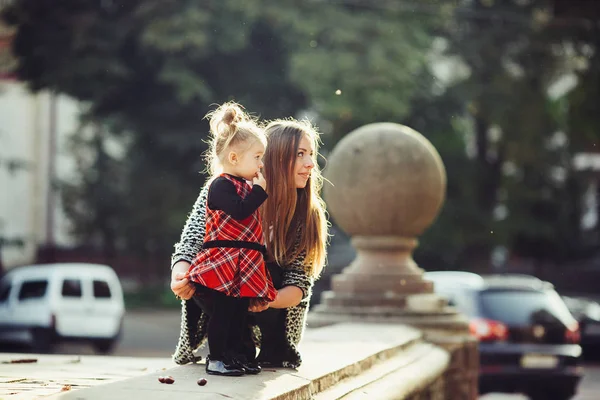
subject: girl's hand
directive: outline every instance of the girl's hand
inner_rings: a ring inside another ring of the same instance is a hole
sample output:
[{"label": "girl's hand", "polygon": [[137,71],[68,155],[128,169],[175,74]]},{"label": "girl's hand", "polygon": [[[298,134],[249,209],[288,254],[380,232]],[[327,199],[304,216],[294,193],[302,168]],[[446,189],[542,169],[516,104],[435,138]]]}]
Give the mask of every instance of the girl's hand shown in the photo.
[{"label": "girl's hand", "polygon": [[257,298],[252,298],[254,299],[250,299],[250,303],[249,306],[248,311],[253,312],[261,312],[269,308],[269,304],[270,303],[265,300]]},{"label": "girl's hand", "polygon": [[173,268],[171,278],[171,282],[170,287],[174,294],[178,297],[185,300],[189,300],[193,296],[195,292],[195,286],[187,279],[186,275],[189,264],[185,262],[178,262]]},{"label": "girl's hand", "polygon": [[266,181],[264,177],[260,171],[257,174],[257,176],[253,178],[253,184],[261,186],[264,189],[262,190],[266,190]]}]

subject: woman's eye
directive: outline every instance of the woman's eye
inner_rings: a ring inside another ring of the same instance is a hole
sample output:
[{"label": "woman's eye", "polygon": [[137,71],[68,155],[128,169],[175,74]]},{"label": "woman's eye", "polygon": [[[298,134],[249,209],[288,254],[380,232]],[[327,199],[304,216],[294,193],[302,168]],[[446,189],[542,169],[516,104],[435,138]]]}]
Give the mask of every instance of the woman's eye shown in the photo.
[{"label": "woman's eye", "polygon": [[298,152],[298,157],[303,157],[304,156],[304,152]]}]

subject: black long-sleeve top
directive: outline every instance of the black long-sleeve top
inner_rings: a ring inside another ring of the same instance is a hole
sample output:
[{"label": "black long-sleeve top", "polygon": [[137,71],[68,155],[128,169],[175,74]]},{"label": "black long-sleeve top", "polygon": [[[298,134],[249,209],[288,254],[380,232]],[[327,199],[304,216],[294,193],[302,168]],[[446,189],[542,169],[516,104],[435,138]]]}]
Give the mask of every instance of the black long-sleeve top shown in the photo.
[{"label": "black long-sleeve top", "polygon": [[[207,204],[210,209],[215,210],[221,210],[236,220],[241,221],[251,216],[262,204],[266,200],[268,196],[264,189],[260,185],[254,184],[249,194],[244,198],[240,197],[234,184],[226,178],[221,176],[214,179],[209,188],[208,199]],[[239,180],[245,183],[244,179],[228,174],[231,178]]]}]

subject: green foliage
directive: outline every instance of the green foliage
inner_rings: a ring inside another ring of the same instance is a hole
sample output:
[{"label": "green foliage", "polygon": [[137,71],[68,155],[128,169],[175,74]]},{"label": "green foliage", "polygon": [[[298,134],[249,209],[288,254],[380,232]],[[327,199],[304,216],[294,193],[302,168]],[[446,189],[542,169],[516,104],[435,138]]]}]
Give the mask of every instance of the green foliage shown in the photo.
[{"label": "green foliage", "polygon": [[[472,136],[473,158],[470,163],[473,170],[468,181],[475,189],[467,197],[466,207],[475,207],[478,223],[468,231],[480,240],[466,240],[461,252],[467,268],[484,269],[489,262],[490,251],[496,246],[505,246],[517,256],[558,263],[584,254],[579,227],[581,193],[584,188],[581,176],[574,172],[571,165],[573,155],[581,148],[580,144],[587,131],[575,128],[579,123],[598,127],[591,115],[584,116],[576,110],[577,104],[568,98],[577,98],[580,91],[593,92],[595,89],[582,89],[582,85],[567,97],[552,98],[548,90],[554,82],[568,73],[574,58],[566,50],[580,39],[572,35],[572,25],[581,21],[553,21],[551,1],[505,2],[477,0],[459,9],[447,35],[451,43],[448,53],[459,56],[470,70],[469,77],[452,88],[467,106],[467,114],[473,123]],[[566,131],[566,142],[558,145],[552,144],[559,134]],[[458,200],[450,195],[449,205]]]},{"label": "green foliage", "polygon": [[[455,92],[450,90],[441,95],[433,95],[429,89],[413,99],[413,112],[403,123],[412,127],[427,137],[437,149],[445,165],[447,174],[447,199],[436,221],[424,234],[420,239],[420,244],[415,253],[415,257],[421,266],[428,269],[464,268],[467,260],[466,246],[488,241],[490,236],[480,233],[490,217],[476,205],[475,187],[471,183],[475,180],[476,171],[465,153],[465,143],[468,121],[464,116],[464,101]],[[424,74],[423,79],[429,81],[429,76]]]},{"label": "green foliage", "polygon": [[[72,150],[81,162],[81,181],[64,187],[68,210],[81,240],[101,242],[109,251],[124,248],[154,259],[166,259],[203,181],[200,154],[204,151],[207,126],[204,116],[212,104],[234,99],[264,119],[292,116],[305,112],[315,116],[327,132],[323,140],[330,149],[345,133],[368,122],[385,121],[405,123],[426,135],[438,149],[448,170],[448,199],[437,222],[424,235],[416,257],[434,268],[486,268],[492,248],[504,245],[520,256],[555,261],[583,254],[578,234],[579,200],[584,185],[570,165],[573,153],[596,146],[600,121],[594,106],[599,95],[600,57],[597,29],[585,29],[570,23],[555,23],[550,0],[514,1],[335,1],[325,2],[258,0],[170,0],[90,1],[17,0],[5,9],[4,20],[17,28],[13,50],[18,60],[17,75],[34,90],[50,89],[70,95],[88,105],[87,119],[100,127],[94,140],[78,134]],[[466,78],[440,83],[430,70],[432,42],[437,35],[448,42],[446,54],[466,66]],[[588,67],[575,70],[580,84],[566,96],[550,97],[547,89],[582,57]],[[112,157],[104,148],[107,136],[124,144],[126,151],[121,157]],[[569,141],[559,146],[548,145],[558,130],[566,133]]]},{"label": "green foliage", "polygon": [[[67,94],[88,104],[87,118],[100,124],[128,145],[124,159],[107,158],[100,143],[76,138],[72,151],[80,158],[89,151],[97,151],[97,156],[80,165],[81,180],[74,185],[65,185],[65,201],[77,233],[84,241],[95,240],[110,248],[121,246],[153,258],[166,258],[203,181],[198,172],[204,169],[200,159],[207,125],[203,117],[212,104],[234,99],[264,118],[295,116],[301,109],[315,112],[332,127],[331,144],[357,125],[382,119],[398,121],[409,113],[411,97],[419,87],[414,78],[426,64],[425,51],[430,45],[429,25],[433,18],[417,19],[396,9],[374,9],[335,3],[222,0],[203,1],[133,0],[128,3],[88,1],[17,0],[4,11],[4,20],[17,28],[13,49],[18,61],[17,75],[34,90],[51,89]],[[102,173],[100,159],[105,161]]]},{"label": "green foliage", "polygon": [[115,256],[117,251],[117,243],[123,239],[120,223],[126,216],[128,211],[125,206],[127,180],[125,179],[126,167],[121,159],[109,153],[108,148],[112,142],[113,146],[121,146],[100,123],[95,123],[91,121],[83,121],[77,133],[70,138],[69,149],[75,161],[79,175],[75,181],[68,180],[60,183],[65,213],[70,220],[74,222],[72,233],[84,243],[91,243],[102,249],[103,255],[109,259]]}]

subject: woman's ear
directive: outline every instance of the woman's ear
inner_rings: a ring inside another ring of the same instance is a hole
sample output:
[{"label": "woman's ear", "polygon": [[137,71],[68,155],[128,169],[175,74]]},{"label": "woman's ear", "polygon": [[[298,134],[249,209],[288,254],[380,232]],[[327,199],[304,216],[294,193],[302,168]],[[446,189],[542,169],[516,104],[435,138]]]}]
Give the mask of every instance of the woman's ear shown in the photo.
[{"label": "woman's ear", "polygon": [[236,152],[232,151],[228,153],[228,162],[232,165],[236,165],[238,161],[238,157],[239,158]]}]

